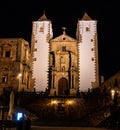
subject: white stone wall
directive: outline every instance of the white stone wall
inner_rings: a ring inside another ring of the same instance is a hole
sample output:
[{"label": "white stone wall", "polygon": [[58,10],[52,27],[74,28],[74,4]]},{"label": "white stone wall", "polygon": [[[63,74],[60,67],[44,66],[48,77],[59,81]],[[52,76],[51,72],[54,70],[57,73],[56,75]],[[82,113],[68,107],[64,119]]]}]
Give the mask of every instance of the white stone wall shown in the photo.
[{"label": "white stone wall", "polygon": [[32,48],[33,52],[33,65],[32,69],[33,71],[34,87],[37,92],[43,91],[47,88],[48,84],[48,73],[49,57],[49,40],[52,36],[52,28],[51,21],[35,21],[34,23],[33,21],[32,36],[34,39],[32,43],[33,49]]},{"label": "white stone wall", "polygon": [[78,26],[77,30],[79,30],[79,34],[76,35],[81,36],[81,38],[80,38],[78,47],[79,51],[79,85],[80,91],[89,91],[87,90],[93,88],[93,84],[95,84],[97,79],[96,76],[98,73],[97,74],[98,68],[97,64],[98,66],[97,60],[98,62],[98,57],[97,57],[98,55],[96,54],[98,51],[96,47],[97,41],[96,37],[97,33],[96,25],[96,21],[92,20],[79,20],[78,22]]}]

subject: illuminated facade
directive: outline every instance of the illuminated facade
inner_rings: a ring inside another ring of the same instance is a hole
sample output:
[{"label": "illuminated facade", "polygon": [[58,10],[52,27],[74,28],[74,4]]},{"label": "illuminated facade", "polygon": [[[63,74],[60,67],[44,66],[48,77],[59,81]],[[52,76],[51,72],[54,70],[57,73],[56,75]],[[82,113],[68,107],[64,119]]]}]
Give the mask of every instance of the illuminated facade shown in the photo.
[{"label": "illuminated facade", "polygon": [[59,36],[54,39],[50,40],[50,95],[76,95],[79,88],[78,81],[78,46],[77,40],[67,35],[66,36],[65,30],[64,30],[62,35]]},{"label": "illuminated facade", "polygon": [[80,20],[78,20],[77,29],[77,38],[78,42],[79,56],[79,85],[80,91],[88,91],[88,89],[93,89],[99,86],[99,73],[98,58],[98,54],[97,31],[97,21],[95,20],[93,20],[85,13],[82,19]]},{"label": "illuminated facade", "polygon": [[48,86],[48,78],[49,74],[48,76],[49,64],[49,41],[52,37],[53,33],[52,35],[52,28],[51,21],[47,19],[47,18],[44,13],[43,16],[38,19],[38,21],[34,21],[32,24],[32,39],[31,44],[32,44],[31,48],[32,52],[32,62],[33,60],[32,69],[32,73],[33,85],[35,89],[35,91],[39,92],[40,91],[45,91],[45,90]]},{"label": "illuminated facade", "polygon": [[32,24],[31,47],[31,51],[28,42],[23,39],[19,38],[13,39],[0,39],[0,85],[2,86],[0,92],[3,88],[11,86],[18,91],[34,91],[39,92],[48,90],[50,95],[76,95],[78,91],[87,91],[94,88],[99,87],[99,77],[98,56],[97,33],[97,24],[96,20],[93,20],[85,13],[82,19],[78,20],[77,27],[76,35],[76,39],[73,38],[67,35],[65,31],[65,26],[63,29],[63,34],[53,39],[53,33],[51,20],[48,20],[44,13],[37,21],[33,21]]},{"label": "illuminated facade", "polygon": [[82,19],[78,21],[76,35],[77,33],[77,39],[75,39],[65,34],[65,28],[64,28],[63,34],[53,39],[52,38],[52,26],[51,21],[46,18],[45,13],[38,21],[34,22],[33,21],[32,42],[33,65],[33,81],[36,91],[43,91],[48,87],[51,96],[52,95],[76,95],[78,91],[88,91],[88,89],[90,89],[95,88],[99,86],[98,56],[97,33],[97,24],[96,20],[93,20],[85,13]]},{"label": "illuminated facade", "polygon": [[[102,92],[106,92],[107,94],[110,93],[111,93],[111,96],[113,95],[112,94],[115,95],[113,94],[118,93],[120,97],[120,71],[119,71],[116,73],[108,79],[107,80],[102,82],[100,86],[101,86],[101,90]],[[120,98],[119,101],[120,103]],[[112,97],[112,99],[113,97],[115,96]]]},{"label": "illuminated facade", "polygon": [[12,89],[16,91],[33,91],[33,87],[32,89],[30,81],[31,77],[30,62],[30,50],[29,43],[23,39],[21,38],[0,38],[0,95],[4,90],[8,90]]}]

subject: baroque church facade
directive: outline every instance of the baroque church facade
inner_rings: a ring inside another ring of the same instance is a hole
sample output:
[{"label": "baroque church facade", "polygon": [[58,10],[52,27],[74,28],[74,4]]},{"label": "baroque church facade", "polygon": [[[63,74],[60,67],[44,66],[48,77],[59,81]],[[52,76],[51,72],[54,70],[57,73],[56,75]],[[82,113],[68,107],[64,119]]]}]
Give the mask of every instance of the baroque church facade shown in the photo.
[{"label": "baroque church facade", "polygon": [[84,13],[82,20],[78,20],[76,32],[76,39],[66,34],[65,29],[65,27],[63,27],[63,34],[53,39],[53,35],[52,24],[51,20],[47,19],[46,15],[44,14],[37,20],[39,21],[33,21],[32,32],[32,43],[31,41],[32,47],[31,45],[32,53],[32,61],[33,83],[37,92],[41,90],[45,91],[46,86],[48,86],[49,94],[52,95],[75,95],[80,91],[86,91],[91,90],[98,87],[99,85],[99,74],[98,57],[97,26],[97,22],[96,20],[92,20],[87,14],[88,13]]},{"label": "baroque church facade", "polygon": [[72,37],[66,34],[65,27],[63,27],[63,34],[55,38],[53,36],[52,21],[48,19],[44,13],[37,21],[33,21],[32,24],[31,47],[30,48],[28,42],[23,39],[16,38],[16,39],[12,38],[8,39],[0,39],[0,63],[1,61],[0,68],[0,80],[1,92],[6,88],[11,88],[17,91],[27,91],[32,92],[34,91],[39,92],[48,90],[50,96],[59,95],[76,95],[80,91],[87,91],[99,87],[99,73],[98,58],[97,25],[97,21],[90,18],[87,13],[84,13],[83,18],[78,20],[76,32],[76,38],[72,38]]}]

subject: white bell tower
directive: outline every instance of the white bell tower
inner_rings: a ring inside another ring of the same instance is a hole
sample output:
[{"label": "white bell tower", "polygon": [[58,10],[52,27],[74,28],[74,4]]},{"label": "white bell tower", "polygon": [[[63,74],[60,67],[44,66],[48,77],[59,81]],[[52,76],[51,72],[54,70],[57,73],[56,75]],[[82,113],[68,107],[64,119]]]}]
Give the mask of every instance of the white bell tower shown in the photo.
[{"label": "white bell tower", "polygon": [[81,20],[78,20],[77,29],[77,38],[78,42],[79,58],[79,87],[80,91],[88,91],[88,89],[93,89],[99,86],[99,75],[98,58],[98,53],[97,30],[97,22],[96,20],[92,20],[87,14],[86,12]]},{"label": "white bell tower", "polygon": [[33,84],[36,92],[45,91],[45,90],[48,86],[48,78],[49,56],[49,41],[52,37],[53,36],[51,20],[48,20],[44,13],[38,20],[39,21],[33,21],[32,26],[32,37],[31,41],[32,61],[32,72]]}]

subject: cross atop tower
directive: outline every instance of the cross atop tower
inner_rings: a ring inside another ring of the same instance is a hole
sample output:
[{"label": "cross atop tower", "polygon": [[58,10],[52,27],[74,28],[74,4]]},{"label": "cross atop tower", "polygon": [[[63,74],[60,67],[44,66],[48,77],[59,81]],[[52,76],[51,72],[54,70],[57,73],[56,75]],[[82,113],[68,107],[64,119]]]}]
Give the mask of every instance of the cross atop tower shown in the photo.
[{"label": "cross atop tower", "polygon": [[66,31],[64,30],[68,29],[66,27],[62,27],[63,31],[63,34],[66,34]]}]

